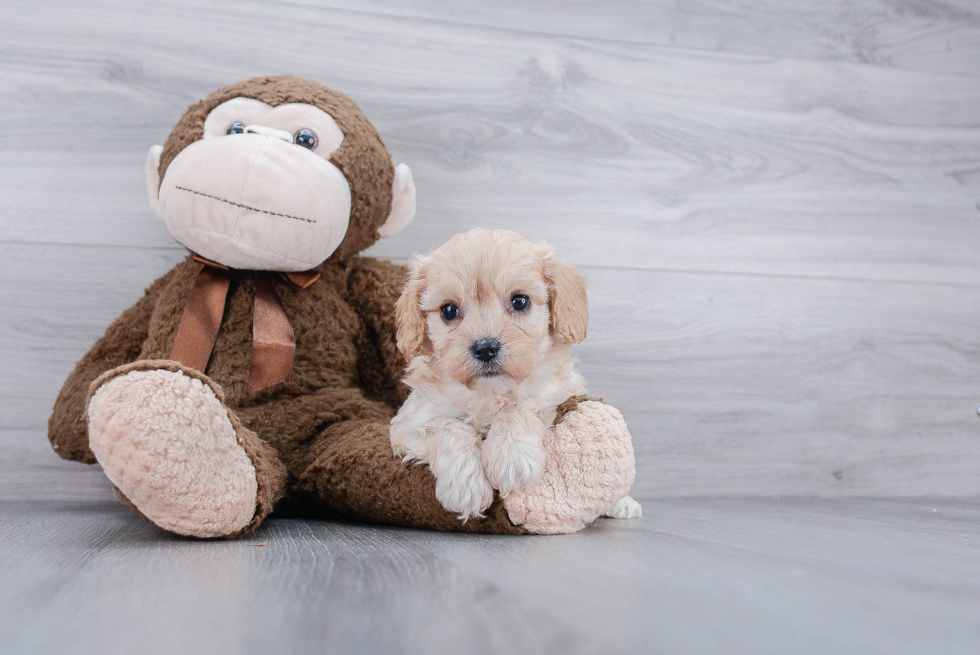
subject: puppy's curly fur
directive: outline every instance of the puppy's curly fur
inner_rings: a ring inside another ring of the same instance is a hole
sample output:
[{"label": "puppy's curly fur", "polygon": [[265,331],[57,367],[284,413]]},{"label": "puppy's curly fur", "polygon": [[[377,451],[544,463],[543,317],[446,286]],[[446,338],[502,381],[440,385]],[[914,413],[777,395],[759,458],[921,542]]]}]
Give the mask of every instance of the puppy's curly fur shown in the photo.
[{"label": "puppy's curly fur", "polygon": [[554,421],[557,406],[571,396],[587,393],[582,376],[575,370],[570,345],[584,340],[589,319],[585,279],[575,268],[558,260],[548,244],[532,242],[514,232],[477,229],[454,237],[429,255],[412,260],[410,280],[396,307],[398,346],[411,363],[404,381],[413,391],[392,422],[390,434],[395,455],[428,464],[437,481],[435,494],[441,503],[464,519],[480,515],[492,503],[494,487],[504,496],[525,488],[540,478],[546,462],[541,440]]}]

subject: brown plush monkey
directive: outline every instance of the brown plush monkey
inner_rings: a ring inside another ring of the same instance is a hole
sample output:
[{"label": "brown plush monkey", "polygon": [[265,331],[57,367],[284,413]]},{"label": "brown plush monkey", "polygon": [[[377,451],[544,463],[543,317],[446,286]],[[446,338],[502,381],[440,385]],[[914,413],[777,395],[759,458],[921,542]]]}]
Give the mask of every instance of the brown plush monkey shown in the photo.
[{"label": "brown plush monkey", "polygon": [[[251,79],[220,90],[187,110],[164,145],[151,148],[147,173],[151,206],[192,255],[150,286],[142,299],[120,316],[77,365],[62,389],[49,424],[50,443],[62,458],[100,464],[124,501],[144,518],[171,532],[198,537],[231,537],[254,530],[276,507],[305,515],[349,517],[397,525],[498,533],[567,532],[584,526],[627,492],[633,476],[633,454],[623,420],[615,410],[593,399],[571,398],[559,411],[546,474],[536,494],[497,500],[484,517],[462,522],[435,501],[433,478],[425,467],[404,465],[392,455],[387,425],[407,393],[399,381],[406,365],[395,344],[394,306],[407,277],[403,267],[357,255],[381,237],[396,235],[415,214],[415,189],[408,166],[395,166],[377,131],[348,97],[314,82],[285,76]],[[575,455],[562,454],[563,443],[576,443]]]}]

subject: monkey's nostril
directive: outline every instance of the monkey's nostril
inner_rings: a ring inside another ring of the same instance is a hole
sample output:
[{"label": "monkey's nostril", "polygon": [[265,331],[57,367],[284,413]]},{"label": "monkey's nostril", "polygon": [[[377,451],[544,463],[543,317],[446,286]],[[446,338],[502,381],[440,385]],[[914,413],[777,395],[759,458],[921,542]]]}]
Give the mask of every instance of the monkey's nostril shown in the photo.
[{"label": "monkey's nostril", "polygon": [[280,130],[259,125],[248,125],[243,128],[245,133],[257,134],[271,138],[279,139],[291,143],[293,142],[293,134]]},{"label": "monkey's nostril", "polygon": [[476,359],[484,363],[488,363],[494,360],[497,356],[501,347],[499,340],[492,338],[484,338],[474,341],[471,345],[471,352]]}]

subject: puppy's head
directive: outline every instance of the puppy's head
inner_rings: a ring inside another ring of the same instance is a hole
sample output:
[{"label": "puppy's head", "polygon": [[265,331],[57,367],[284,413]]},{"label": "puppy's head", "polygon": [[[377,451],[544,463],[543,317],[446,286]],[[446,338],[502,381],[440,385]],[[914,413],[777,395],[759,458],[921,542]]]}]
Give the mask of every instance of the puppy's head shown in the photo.
[{"label": "puppy's head", "polygon": [[411,264],[411,278],[396,306],[398,347],[409,361],[418,355],[425,355],[441,375],[471,387],[483,381],[504,376],[520,384],[556,343],[579,343],[586,337],[588,311],[585,279],[576,269],[556,259],[550,245],[531,242],[515,232],[477,229],[455,236],[428,256],[414,259]]}]

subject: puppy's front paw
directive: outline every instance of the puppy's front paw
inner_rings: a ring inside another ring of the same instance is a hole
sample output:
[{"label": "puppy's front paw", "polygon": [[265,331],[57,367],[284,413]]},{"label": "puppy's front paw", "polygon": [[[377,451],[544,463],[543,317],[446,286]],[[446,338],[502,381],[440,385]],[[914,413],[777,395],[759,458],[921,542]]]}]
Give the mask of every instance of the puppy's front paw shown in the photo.
[{"label": "puppy's front paw", "polygon": [[392,450],[395,457],[400,459],[405,463],[417,462],[422,459],[409,449],[409,447],[403,443],[395,444],[393,441]]},{"label": "puppy's front paw", "polygon": [[535,439],[498,435],[486,440],[481,449],[481,458],[486,475],[492,485],[504,496],[527,487],[537,481],[543,473],[545,464],[545,454],[543,448]]},{"label": "puppy's front paw", "polygon": [[602,516],[607,518],[626,519],[638,518],[642,517],[642,509],[640,504],[631,497],[627,495],[617,501],[613,507],[606,511]]},{"label": "puppy's front paw", "polygon": [[406,419],[407,413],[400,411],[392,420],[389,427],[389,436],[394,456],[399,458],[406,462],[421,459],[412,453],[409,444],[414,433],[414,426]]},{"label": "puppy's front paw", "polygon": [[464,521],[474,517],[481,517],[483,512],[490,506],[493,500],[493,489],[485,477],[478,456],[464,458],[449,470],[437,476],[435,493],[437,498],[446,509],[458,513],[459,518]]}]

